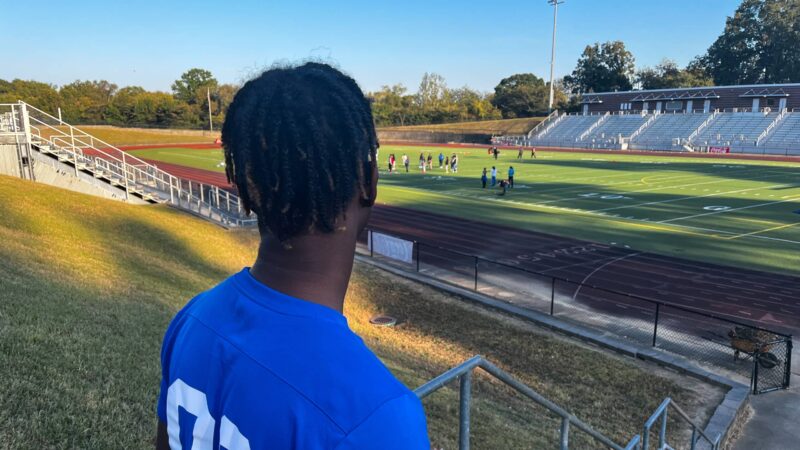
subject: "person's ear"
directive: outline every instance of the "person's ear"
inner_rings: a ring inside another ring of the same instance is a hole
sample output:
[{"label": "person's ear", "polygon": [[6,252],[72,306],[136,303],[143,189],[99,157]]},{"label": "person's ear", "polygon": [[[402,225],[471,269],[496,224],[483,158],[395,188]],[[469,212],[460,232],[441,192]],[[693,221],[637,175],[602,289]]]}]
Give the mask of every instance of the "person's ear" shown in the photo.
[{"label": "person's ear", "polygon": [[377,197],[378,171],[376,158],[371,158],[371,160],[364,162],[364,171],[367,184],[365,187],[366,197],[361,199],[361,205],[365,207],[371,207],[375,204]]}]

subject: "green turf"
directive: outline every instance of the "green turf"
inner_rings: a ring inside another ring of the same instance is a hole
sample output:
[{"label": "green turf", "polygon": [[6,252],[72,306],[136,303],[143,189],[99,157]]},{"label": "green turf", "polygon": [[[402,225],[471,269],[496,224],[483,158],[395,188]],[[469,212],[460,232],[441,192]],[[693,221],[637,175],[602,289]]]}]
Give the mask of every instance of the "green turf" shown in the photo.
[{"label": "green turf", "polygon": [[[778,162],[614,154],[540,152],[534,161],[527,153],[522,161],[516,161],[516,151],[504,151],[496,162],[481,149],[459,149],[460,162],[458,175],[437,168],[423,175],[416,167],[421,147],[385,146],[380,149],[381,179],[379,202],[566,236],[703,261],[800,275],[800,164]],[[213,170],[222,171],[220,154],[207,150],[160,149],[137,152],[138,156]],[[501,197],[496,189],[481,189],[479,177],[483,167],[490,168],[497,165],[499,178],[505,178],[509,164],[516,167],[516,189]],[[411,160],[410,174],[398,165],[401,173],[389,174],[385,169],[389,153],[395,153],[399,162],[404,151]],[[430,148],[435,160],[440,149]]]},{"label": "green turf", "polygon": [[140,158],[148,159],[186,166],[215,171],[224,171],[223,163],[224,159],[221,149],[192,149],[173,147],[154,148],[153,149],[137,150],[130,151],[129,153]]}]

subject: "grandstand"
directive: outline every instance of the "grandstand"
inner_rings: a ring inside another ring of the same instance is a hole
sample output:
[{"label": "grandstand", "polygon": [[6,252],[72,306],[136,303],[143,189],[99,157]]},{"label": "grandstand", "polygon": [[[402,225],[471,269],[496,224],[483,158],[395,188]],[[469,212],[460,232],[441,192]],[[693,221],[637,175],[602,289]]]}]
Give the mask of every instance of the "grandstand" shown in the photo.
[{"label": "grandstand", "polygon": [[526,136],[510,136],[497,139],[498,143],[574,148],[583,148],[684,151],[747,153],[800,156],[800,84],[732,86],[582,94],[582,112],[577,114],[553,113]]}]

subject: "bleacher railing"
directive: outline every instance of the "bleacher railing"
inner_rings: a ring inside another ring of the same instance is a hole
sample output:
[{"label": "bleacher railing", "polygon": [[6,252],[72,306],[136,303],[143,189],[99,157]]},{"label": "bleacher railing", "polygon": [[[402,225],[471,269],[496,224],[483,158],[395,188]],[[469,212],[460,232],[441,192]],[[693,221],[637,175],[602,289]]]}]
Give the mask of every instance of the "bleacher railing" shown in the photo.
[{"label": "bleacher railing", "polygon": [[792,336],[787,334],[672,303],[606,288],[589,283],[551,275],[488,259],[477,255],[460,252],[417,240],[409,241],[413,246],[412,262],[401,263],[375,254],[372,243],[373,232],[403,240],[402,236],[370,229],[360,241],[367,244],[367,251],[362,253],[425,275],[448,284],[519,305],[523,303],[527,309],[579,323],[590,328],[611,333],[640,345],[649,346],[715,367],[749,380],[752,392],[758,394],[790,387]]},{"label": "bleacher railing", "polygon": [[121,187],[127,196],[135,194],[145,199],[167,203],[227,226],[255,226],[256,218],[245,217],[239,196],[219,187],[179,178],[92,135],[24,102],[14,104],[1,104],[0,108],[7,110],[13,118],[14,133],[26,135],[27,143],[43,153],[48,153],[73,166],[76,176],[82,169],[96,174],[101,173],[110,184]]}]

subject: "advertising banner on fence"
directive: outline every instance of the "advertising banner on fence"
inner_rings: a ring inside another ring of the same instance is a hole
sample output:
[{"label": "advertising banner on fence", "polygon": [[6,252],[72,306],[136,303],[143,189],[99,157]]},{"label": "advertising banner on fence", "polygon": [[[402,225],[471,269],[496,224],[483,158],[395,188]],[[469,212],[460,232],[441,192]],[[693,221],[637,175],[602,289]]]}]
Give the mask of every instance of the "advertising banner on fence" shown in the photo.
[{"label": "advertising banner on fence", "polygon": [[390,236],[376,232],[371,232],[371,238],[369,243],[370,249],[375,253],[410,264],[413,262],[413,242]]},{"label": "advertising banner on fence", "polygon": [[710,146],[709,149],[709,153],[726,153],[724,154],[730,153],[730,147],[722,147]]}]

